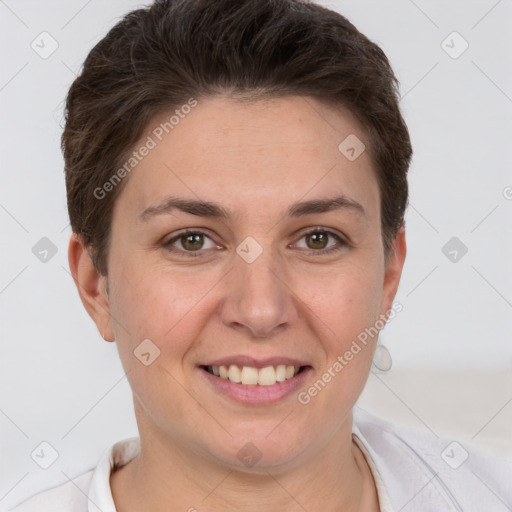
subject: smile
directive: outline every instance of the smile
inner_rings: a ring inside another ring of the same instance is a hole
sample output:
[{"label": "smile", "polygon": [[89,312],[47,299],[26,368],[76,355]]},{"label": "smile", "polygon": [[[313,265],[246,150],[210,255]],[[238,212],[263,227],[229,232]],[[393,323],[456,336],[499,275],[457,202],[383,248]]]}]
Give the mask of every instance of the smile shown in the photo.
[{"label": "smile", "polygon": [[281,364],[274,366],[267,366],[262,368],[258,368],[250,366],[239,366],[231,363],[231,365],[209,366],[203,367],[207,372],[222,379],[248,386],[271,386],[278,382],[282,382],[291,379],[301,371],[305,367]]},{"label": "smile", "polygon": [[202,377],[216,394],[246,405],[269,405],[286,399],[290,400],[305,385],[305,381],[313,370],[312,366],[308,365],[303,361],[277,357],[265,360],[258,360],[248,357],[237,357],[235,361],[226,358],[222,360],[212,361],[208,364],[197,366]]}]

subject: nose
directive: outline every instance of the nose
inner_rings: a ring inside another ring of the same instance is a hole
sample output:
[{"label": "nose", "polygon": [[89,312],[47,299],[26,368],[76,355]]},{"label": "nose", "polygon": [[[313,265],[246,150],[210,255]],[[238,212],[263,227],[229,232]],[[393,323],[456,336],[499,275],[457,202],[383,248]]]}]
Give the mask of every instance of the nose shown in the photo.
[{"label": "nose", "polygon": [[284,270],[280,267],[272,256],[264,251],[255,262],[249,263],[236,256],[233,271],[229,273],[229,284],[226,290],[226,295],[221,305],[220,314],[222,322],[225,326],[245,333],[251,337],[260,338],[268,338],[292,325],[298,317],[297,299],[293,293],[291,284],[287,279]]}]

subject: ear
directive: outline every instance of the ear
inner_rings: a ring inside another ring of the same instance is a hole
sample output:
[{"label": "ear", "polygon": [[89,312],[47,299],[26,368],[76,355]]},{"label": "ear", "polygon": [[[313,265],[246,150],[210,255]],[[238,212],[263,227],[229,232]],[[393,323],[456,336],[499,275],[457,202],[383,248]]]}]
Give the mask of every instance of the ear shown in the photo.
[{"label": "ear", "polygon": [[115,337],[111,324],[110,308],[107,290],[107,277],[100,274],[95,267],[89,254],[81,239],[77,234],[73,233],[70,239],[68,251],[68,260],[72,276],[83,304],[88,313],[95,323],[100,333],[106,341],[114,341]]},{"label": "ear", "polygon": [[382,309],[381,313],[384,314],[391,309],[392,305],[394,299],[399,285],[407,250],[406,246],[405,231],[403,226],[398,230],[389,253],[385,268],[385,273],[383,287],[382,304]]}]

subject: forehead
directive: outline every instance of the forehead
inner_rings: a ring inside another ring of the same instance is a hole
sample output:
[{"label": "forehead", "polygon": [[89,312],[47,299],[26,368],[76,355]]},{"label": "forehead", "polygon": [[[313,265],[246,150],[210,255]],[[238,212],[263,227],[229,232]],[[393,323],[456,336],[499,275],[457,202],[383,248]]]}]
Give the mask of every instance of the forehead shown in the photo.
[{"label": "forehead", "polygon": [[378,203],[378,190],[368,151],[363,151],[357,159],[349,159],[344,152],[344,141],[356,142],[368,146],[367,136],[351,113],[342,107],[334,108],[311,97],[287,97],[246,102],[220,97],[198,99],[194,108],[168,110],[152,120],[134,151],[148,143],[152,147],[133,169],[121,197],[133,208],[140,210],[170,194],[226,202],[233,205],[233,210],[257,202],[283,202],[287,196],[295,201],[304,196],[331,196],[336,192],[351,196],[357,201],[366,203],[370,210],[379,206],[367,203]]}]

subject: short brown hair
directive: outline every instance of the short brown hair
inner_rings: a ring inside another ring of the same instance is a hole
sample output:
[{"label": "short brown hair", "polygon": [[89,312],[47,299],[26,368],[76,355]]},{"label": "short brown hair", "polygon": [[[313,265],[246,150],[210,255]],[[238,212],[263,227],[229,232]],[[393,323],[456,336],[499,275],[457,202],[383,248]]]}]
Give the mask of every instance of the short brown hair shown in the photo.
[{"label": "short brown hair", "polygon": [[88,54],[80,74],[74,81],[67,95],[65,113],[66,121],[62,139],[66,178],[68,209],[72,228],[82,239],[91,252],[95,266],[103,275],[107,275],[107,262],[113,207],[123,185],[116,186],[104,199],[98,200],[94,191],[105,184],[126,158],[155,116],[186,103],[191,97],[198,98],[224,94],[258,98],[268,98],[286,95],[308,96],[348,108],[366,130],[370,142],[368,150],[375,168],[380,191],[383,242],[386,255],[398,230],[403,225],[408,196],[407,174],[412,154],[409,134],[399,108],[398,82],[383,51],[355,28],[344,16],[319,5],[302,0],[156,0],[152,5],[126,14]]}]

